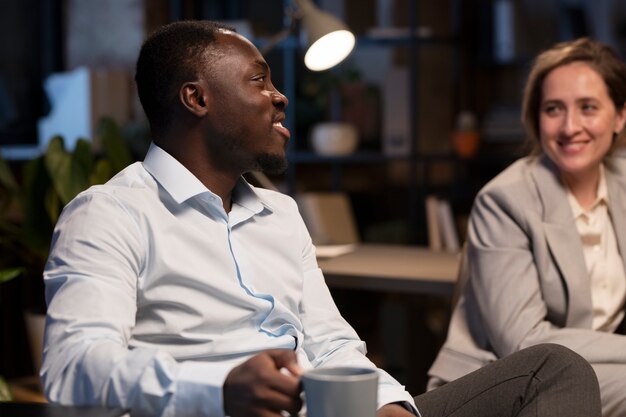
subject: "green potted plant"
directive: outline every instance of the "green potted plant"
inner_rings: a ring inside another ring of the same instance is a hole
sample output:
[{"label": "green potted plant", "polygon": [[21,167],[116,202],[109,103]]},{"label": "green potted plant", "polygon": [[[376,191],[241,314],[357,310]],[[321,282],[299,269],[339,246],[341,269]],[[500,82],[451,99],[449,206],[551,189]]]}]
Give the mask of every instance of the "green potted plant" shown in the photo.
[{"label": "green potted plant", "polygon": [[[130,148],[122,136],[120,127],[111,119],[105,118],[99,124],[97,141],[101,144],[101,152],[93,152],[91,142],[80,138],[72,151],[66,150],[63,138],[58,136],[51,139],[45,152],[38,157],[23,164],[18,181],[6,162],[0,157],[0,282],[21,278],[20,303],[26,313],[26,320],[30,321],[33,313],[45,314],[42,273],[49,249],[53,229],[63,207],[79,193],[92,185],[104,183],[120,170],[134,161]],[[34,366],[38,369],[40,363],[42,330],[38,329],[28,335],[32,346]],[[42,319],[34,319],[41,327]],[[3,394],[0,380],[0,396]],[[8,320],[4,316],[0,320]]]}]

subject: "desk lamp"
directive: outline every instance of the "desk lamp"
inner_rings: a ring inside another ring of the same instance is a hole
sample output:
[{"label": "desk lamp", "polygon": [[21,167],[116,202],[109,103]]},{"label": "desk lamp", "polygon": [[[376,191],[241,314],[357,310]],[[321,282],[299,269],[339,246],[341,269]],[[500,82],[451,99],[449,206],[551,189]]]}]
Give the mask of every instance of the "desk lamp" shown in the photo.
[{"label": "desk lamp", "polygon": [[278,34],[263,48],[262,53],[266,53],[294,31],[296,21],[300,21],[303,29],[303,35],[306,39],[307,47],[305,54],[304,61],[307,68],[313,71],[320,71],[328,69],[343,61],[351,52],[355,44],[355,36],[348,29],[344,23],[330,14],[321,10],[310,0],[294,0],[295,8],[286,10],[286,15],[292,19],[291,26]]}]

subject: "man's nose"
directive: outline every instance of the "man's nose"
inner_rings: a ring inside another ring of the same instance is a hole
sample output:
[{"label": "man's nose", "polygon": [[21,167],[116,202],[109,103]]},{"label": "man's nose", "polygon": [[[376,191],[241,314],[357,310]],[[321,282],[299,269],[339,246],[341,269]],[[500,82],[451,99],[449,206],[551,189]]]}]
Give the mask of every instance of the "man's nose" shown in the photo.
[{"label": "man's nose", "polygon": [[286,96],[281,93],[277,90],[275,90],[272,94],[272,103],[277,107],[281,109],[283,109],[287,107],[289,102]]}]

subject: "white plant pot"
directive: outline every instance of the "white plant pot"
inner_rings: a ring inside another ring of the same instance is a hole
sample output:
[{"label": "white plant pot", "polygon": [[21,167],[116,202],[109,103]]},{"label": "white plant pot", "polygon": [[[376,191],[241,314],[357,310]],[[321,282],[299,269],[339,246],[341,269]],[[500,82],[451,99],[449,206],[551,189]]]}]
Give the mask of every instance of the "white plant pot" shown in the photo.
[{"label": "white plant pot", "polygon": [[311,143],[315,152],[321,155],[332,156],[340,156],[352,154],[356,149],[358,144],[358,133],[356,129],[353,125],[347,123],[333,122],[324,122],[316,124],[313,128],[311,135]]}]

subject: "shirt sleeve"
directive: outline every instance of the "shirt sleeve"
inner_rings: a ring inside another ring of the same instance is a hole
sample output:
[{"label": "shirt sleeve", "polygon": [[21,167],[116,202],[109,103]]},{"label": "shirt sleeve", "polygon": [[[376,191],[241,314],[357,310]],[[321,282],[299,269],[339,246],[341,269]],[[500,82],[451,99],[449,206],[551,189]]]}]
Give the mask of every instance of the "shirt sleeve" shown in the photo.
[{"label": "shirt sleeve", "polygon": [[50,255],[44,273],[48,307],[41,378],[46,395],[51,402],[75,405],[101,405],[132,410],[134,416],[223,416],[222,384],[233,365],[186,361],[179,362],[166,352],[147,348],[130,348],[129,343],[137,309],[138,283],[142,277],[147,246],[139,221],[112,196],[90,192],[80,196],[65,208],[54,232]]},{"label": "shirt sleeve", "polygon": [[[314,367],[329,366],[348,366],[372,368],[376,367],[366,356],[366,349],[365,344],[341,315],[334,302],[324,279],[322,272],[317,265],[315,254],[315,249],[303,224],[301,224],[304,244],[303,255],[304,281],[301,308],[301,315],[304,331],[304,339],[303,346],[309,360]],[[382,369],[378,369],[379,378],[378,401],[379,408],[386,404],[397,402],[408,404],[414,413],[418,415],[412,396],[406,391],[402,385]]]}]

